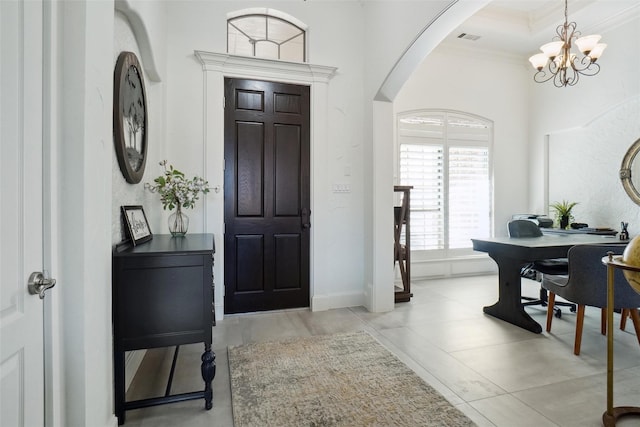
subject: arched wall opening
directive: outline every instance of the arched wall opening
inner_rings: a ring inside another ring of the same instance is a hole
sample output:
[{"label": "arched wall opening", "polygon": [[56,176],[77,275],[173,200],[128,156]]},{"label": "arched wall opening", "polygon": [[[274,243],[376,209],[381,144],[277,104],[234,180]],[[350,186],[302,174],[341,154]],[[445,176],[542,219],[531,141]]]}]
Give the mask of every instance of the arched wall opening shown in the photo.
[{"label": "arched wall opening", "polygon": [[455,0],[438,15],[426,25],[404,52],[388,74],[372,101],[372,162],[371,174],[372,192],[372,213],[370,234],[372,238],[370,259],[371,267],[365,292],[369,311],[391,311],[394,305],[394,267],[389,261],[393,256],[393,214],[390,208],[393,204],[393,144],[388,143],[394,139],[393,101],[404,84],[419,65],[447,35],[463,22],[492,1]]}]

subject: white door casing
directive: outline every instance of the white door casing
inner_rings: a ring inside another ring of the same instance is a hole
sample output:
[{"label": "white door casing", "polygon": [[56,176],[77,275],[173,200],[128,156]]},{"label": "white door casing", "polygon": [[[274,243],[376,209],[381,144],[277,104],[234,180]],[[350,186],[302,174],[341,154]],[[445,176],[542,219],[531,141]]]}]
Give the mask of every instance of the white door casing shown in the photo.
[{"label": "white door casing", "polygon": [[[331,185],[325,181],[323,172],[327,167],[327,155],[329,82],[337,71],[335,67],[240,56],[214,52],[194,51],[195,55],[202,64],[204,76],[204,133],[203,156],[205,177],[213,187],[222,187],[224,171],[224,106],[220,101],[224,96],[224,77],[274,81],[302,85],[309,85],[311,89],[311,213],[312,217],[310,260],[310,285],[312,310],[324,310],[338,306],[361,305],[363,297],[359,294],[351,295],[339,294],[339,303],[316,291],[316,285],[329,281],[324,276],[330,269],[329,253],[318,248],[328,247],[325,236],[331,235],[324,229],[329,223],[326,219],[328,202],[324,199],[329,196],[323,189]],[[224,233],[224,191],[209,193],[205,206],[205,231],[216,235],[216,239],[220,242]],[[214,297],[216,320],[222,320],[224,309],[224,251],[218,250],[216,254],[214,274],[216,284]]]},{"label": "white door casing", "polygon": [[43,263],[42,192],[42,52],[43,5],[40,0],[18,0],[14,1],[0,1],[0,50],[2,54],[0,65],[0,178],[1,188],[0,211],[0,426],[44,426],[43,301],[36,295],[29,295],[27,281],[32,272],[41,271]]}]

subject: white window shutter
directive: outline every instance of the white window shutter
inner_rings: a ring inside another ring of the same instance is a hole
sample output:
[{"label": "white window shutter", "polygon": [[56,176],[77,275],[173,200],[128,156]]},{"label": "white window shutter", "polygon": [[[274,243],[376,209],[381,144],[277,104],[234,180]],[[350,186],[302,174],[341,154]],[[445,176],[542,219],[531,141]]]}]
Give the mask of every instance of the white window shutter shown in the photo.
[{"label": "white window shutter", "polygon": [[398,129],[399,141],[399,172],[400,184],[413,186],[411,193],[411,250],[432,251],[471,248],[471,237],[491,235],[492,190],[490,153],[492,134],[491,123],[463,113],[432,112],[414,112],[400,116]]}]

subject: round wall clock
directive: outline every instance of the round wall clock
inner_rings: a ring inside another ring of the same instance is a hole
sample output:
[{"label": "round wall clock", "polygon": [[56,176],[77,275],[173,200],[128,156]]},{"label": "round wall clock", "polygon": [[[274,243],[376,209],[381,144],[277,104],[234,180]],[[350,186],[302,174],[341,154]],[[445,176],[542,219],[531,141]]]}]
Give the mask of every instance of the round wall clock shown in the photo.
[{"label": "round wall clock", "polygon": [[114,140],[117,158],[120,169],[127,182],[134,184],[141,181],[146,163],[147,147],[147,110],[146,95],[142,68],[135,54],[131,52],[121,52],[117,60],[114,75],[114,107],[113,112]]}]

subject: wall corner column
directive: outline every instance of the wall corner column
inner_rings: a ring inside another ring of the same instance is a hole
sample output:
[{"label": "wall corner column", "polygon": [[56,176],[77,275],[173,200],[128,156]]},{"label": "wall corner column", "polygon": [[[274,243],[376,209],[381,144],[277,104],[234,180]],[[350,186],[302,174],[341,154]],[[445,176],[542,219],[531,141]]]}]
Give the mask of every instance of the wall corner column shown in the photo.
[{"label": "wall corner column", "polygon": [[372,238],[372,259],[371,286],[366,296],[367,310],[374,312],[382,312],[394,310],[394,278],[393,245],[393,163],[389,159],[393,159],[393,103],[385,101],[373,101],[372,116],[373,129],[372,142],[373,161],[372,172],[372,226],[370,231]]}]

